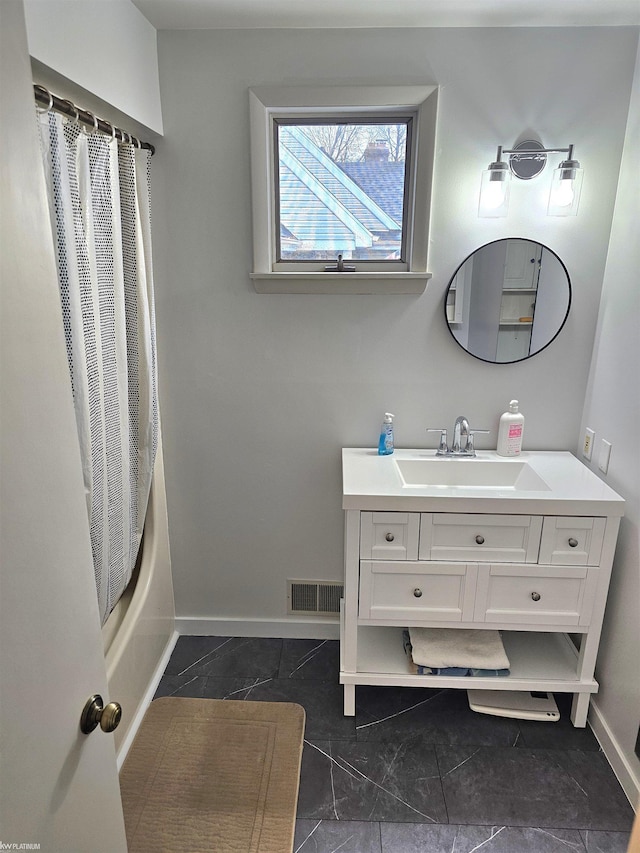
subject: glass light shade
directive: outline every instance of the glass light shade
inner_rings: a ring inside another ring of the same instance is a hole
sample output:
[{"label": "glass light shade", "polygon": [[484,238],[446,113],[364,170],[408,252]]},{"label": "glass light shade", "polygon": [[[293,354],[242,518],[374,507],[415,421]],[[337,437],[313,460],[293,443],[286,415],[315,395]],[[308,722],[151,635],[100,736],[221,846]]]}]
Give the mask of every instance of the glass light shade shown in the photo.
[{"label": "glass light shade", "polygon": [[553,216],[568,216],[577,214],[582,186],[583,172],[576,160],[563,161],[553,173],[547,213]]},{"label": "glass light shade", "polygon": [[509,202],[509,195],[511,175],[507,163],[493,163],[482,174],[478,213],[478,217],[503,217],[507,214]]}]

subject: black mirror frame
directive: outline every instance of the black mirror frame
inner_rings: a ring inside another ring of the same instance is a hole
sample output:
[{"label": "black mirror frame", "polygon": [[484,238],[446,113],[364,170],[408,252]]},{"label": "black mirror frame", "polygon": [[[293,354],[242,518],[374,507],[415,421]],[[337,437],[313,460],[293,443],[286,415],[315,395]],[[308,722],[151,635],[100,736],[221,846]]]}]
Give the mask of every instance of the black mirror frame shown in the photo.
[{"label": "black mirror frame", "polygon": [[[526,361],[543,351],[555,341],[567,322],[572,302],[572,290],[571,279],[565,264],[555,252],[543,243],[523,237],[506,237],[497,239],[481,245],[473,251],[458,265],[450,279],[445,294],[443,308],[446,326],[451,336],[457,345],[466,353],[477,360],[494,365],[511,365]],[[465,348],[458,340],[454,334],[447,316],[447,300],[451,286],[457,275],[466,262],[482,249],[495,243],[504,242],[509,240],[519,240],[536,243],[555,257],[563,269],[566,276],[569,291],[567,309],[563,320],[554,336],[541,348],[523,358],[502,362],[489,360],[476,355]]]}]

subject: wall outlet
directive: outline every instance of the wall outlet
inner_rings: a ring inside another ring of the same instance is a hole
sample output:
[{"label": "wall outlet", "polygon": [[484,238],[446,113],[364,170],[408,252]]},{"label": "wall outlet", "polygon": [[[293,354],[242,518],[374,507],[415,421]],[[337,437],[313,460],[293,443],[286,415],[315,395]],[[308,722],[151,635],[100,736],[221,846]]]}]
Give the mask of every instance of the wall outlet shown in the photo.
[{"label": "wall outlet", "polygon": [[590,461],[592,457],[593,444],[595,437],[595,432],[588,428],[586,428],[584,438],[582,453],[583,457]]}]

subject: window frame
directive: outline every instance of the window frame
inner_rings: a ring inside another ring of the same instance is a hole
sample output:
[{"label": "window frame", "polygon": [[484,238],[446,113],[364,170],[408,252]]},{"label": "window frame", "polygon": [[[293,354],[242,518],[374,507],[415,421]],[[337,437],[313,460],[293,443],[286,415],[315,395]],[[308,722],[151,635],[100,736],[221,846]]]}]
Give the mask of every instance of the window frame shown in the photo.
[{"label": "window frame", "polygon": [[[422,293],[431,275],[426,271],[434,155],[438,88],[431,86],[348,87],[262,87],[250,89],[251,158],[254,266],[250,275],[257,292],[290,293]],[[324,272],[327,261],[278,261],[276,228],[280,226],[276,202],[276,183],[277,178],[275,122],[279,119],[289,122],[315,120],[320,123],[341,120],[365,121],[371,119],[392,121],[396,118],[412,118],[413,128],[411,146],[407,153],[405,181],[405,208],[407,220],[403,225],[406,253],[405,261],[355,260],[356,272]]]}]

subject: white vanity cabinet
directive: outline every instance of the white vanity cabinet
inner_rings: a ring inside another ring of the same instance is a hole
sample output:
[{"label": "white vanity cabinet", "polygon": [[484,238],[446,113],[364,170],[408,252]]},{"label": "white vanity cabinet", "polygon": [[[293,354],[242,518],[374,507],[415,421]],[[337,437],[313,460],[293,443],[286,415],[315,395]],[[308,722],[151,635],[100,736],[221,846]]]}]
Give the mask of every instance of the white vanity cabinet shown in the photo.
[{"label": "white vanity cabinet", "polygon": [[[355,692],[357,684],[566,692],[574,694],[571,719],[576,726],[585,726],[590,695],[598,691],[594,670],[623,500],[569,453],[522,454],[539,473],[547,488],[529,492],[515,488],[446,488],[447,468],[442,468],[445,483],[408,490],[390,458],[378,457],[370,450],[343,450],[343,505],[346,511],[345,538],[345,592],[341,615],[341,682],[344,686],[344,714],[355,715]],[[428,676],[414,674],[403,646],[403,630],[411,626],[500,629],[510,664],[510,676],[491,678]],[[442,465],[473,465],[476,460],[456,460]],[[434,451],[396,451],[399,455],[428,454]],[[556,478],[552,463],[564,468],[563,476]],[[575,499],[570,486],[569,474],[575,476]]]}]

